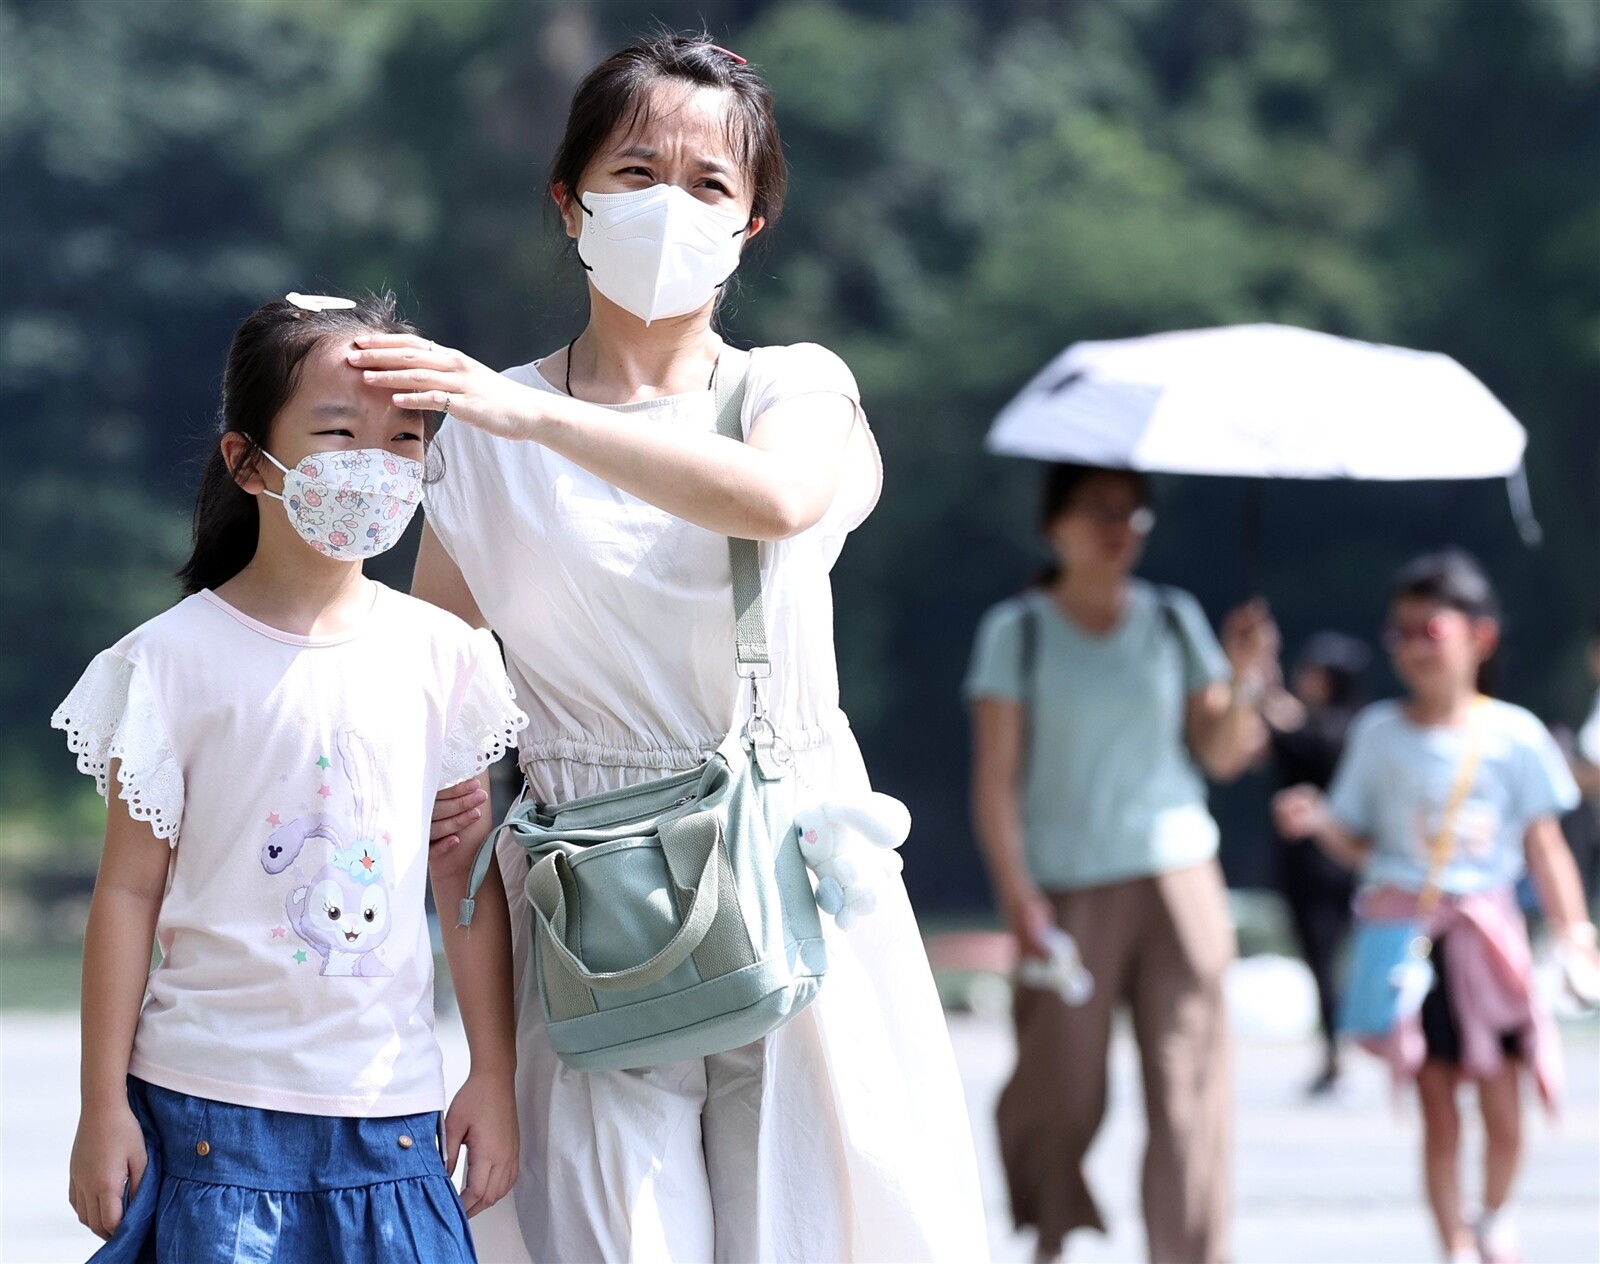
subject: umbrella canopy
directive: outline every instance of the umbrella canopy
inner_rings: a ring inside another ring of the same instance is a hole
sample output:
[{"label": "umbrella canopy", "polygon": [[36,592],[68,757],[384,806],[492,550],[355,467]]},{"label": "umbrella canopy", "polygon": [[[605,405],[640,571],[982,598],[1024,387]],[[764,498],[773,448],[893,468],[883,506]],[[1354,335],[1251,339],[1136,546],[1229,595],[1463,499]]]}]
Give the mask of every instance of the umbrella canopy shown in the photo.
[{"label": "umbrella canopy", "polygon": [[1248,325],[1074,344],[1048,365],[999,413],[986,440],[990,451],[1008,455],[1164,472],[1254,477],[1381,480],[1470,479],[1514,475],[1520,468],[1527,437],[1521,425],[1475,377],[1448,356],[1350,340],[1288,326]]}]

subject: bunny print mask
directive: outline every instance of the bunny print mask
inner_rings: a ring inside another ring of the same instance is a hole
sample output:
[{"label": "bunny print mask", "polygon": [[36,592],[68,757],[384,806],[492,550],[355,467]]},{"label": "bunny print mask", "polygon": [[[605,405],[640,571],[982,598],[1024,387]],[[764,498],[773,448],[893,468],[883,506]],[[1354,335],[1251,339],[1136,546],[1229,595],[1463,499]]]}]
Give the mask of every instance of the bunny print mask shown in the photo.
[{"label": "bunny print mask", "polygon": [[263,493],[281,501],[295,530],[315,551],[342,560],[359,560],[385,552],[400,539],[422,499],[423,466],[417,461],[380,449],[335,450],[306,455],[292,471],[263,450],[263,455],[284,473],[284,494]]}]

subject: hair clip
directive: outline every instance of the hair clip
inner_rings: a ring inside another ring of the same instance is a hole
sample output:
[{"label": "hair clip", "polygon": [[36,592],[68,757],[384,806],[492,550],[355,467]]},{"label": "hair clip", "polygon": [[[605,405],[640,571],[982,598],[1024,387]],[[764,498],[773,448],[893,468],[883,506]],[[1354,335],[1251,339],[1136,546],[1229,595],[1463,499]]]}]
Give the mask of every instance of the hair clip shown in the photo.
[{"label": "hair clip", "polygon": [[723,47],[708,42],[707,46],[714,51],[725,55],[731,59],[737,64],[742,66],[748,64],[746,59],[739,55]]},{"label": "hair clip", "polygon": [[357,306],[356,301],[346,298],[322,295],[306,295],[295,292],[291,292],[285,296],[286,300],[298,308],[310,312],[318,312],[334,309],[351,309]]}]

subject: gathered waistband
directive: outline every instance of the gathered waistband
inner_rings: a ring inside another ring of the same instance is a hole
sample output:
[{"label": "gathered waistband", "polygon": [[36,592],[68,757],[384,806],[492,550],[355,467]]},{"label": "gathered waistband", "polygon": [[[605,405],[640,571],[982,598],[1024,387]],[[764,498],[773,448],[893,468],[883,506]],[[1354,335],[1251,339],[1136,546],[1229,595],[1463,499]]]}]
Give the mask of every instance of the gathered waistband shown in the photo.
[{"label": "gathered waistband", "polygon": [[[685,770],[704,762],[723,743],[726,733],[704,738],[694,744],[642,746],[616,746],[581,738],[559,737],[536,739],[524,733],[518,747],[518,764],[525,772],[530,766],[560,762],[607,768],[651,770],[663,772]],[[840,710],[832,718],[813,725],[777,728],[777,737],[796,753],[820,748],[849,728],[848,718]]]}]

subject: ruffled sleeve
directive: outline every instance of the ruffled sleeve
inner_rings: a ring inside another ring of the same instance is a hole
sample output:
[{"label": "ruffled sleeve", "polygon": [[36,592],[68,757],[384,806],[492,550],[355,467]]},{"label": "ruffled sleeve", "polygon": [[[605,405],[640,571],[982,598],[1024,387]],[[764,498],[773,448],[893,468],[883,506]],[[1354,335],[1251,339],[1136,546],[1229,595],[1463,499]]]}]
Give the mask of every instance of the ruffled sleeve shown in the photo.
[{"label": "ruffled sleeve", "polygon": [[467,666],[468,677],[444,748],[438,788],[447,788],[480,774],[516,744],[516,734],[526,727],[529,719],[516,704],[513,688],[506,674],[497,644],[487,629],[474,631]]},{"label": "ruffled sleeve", "polygon": [[98,792],[109,802],[110,763],[117,761],[118,796],[127,804],[130,817],[148,822],[155,836],[177,846],[184,805],[183,771],[171,744],[148,678],[135,662],[113,649],[99,654],[52,716],[52,727],[66,731],[68,747],[77,757],[77,769],[95,779]]}]

